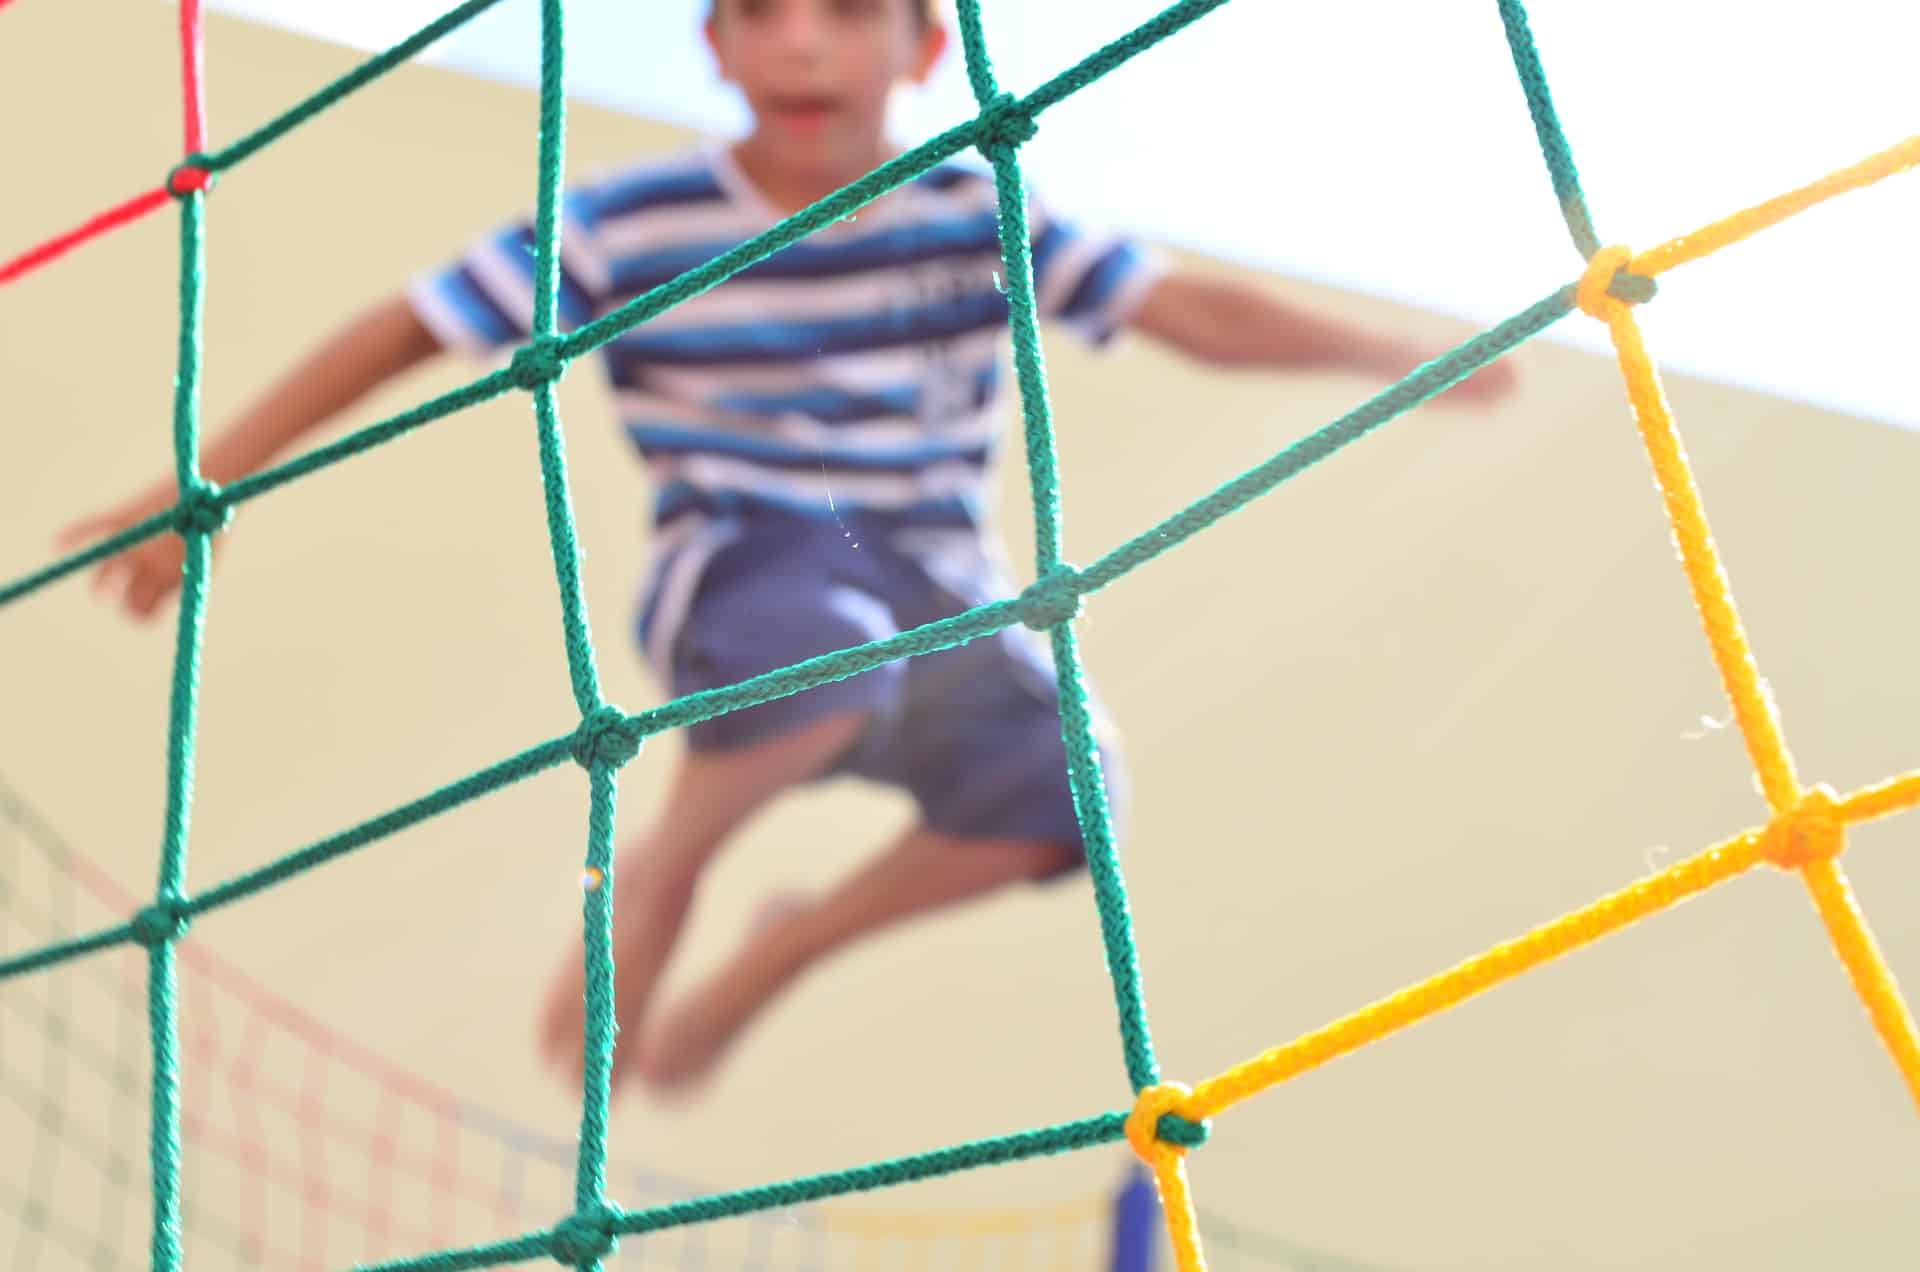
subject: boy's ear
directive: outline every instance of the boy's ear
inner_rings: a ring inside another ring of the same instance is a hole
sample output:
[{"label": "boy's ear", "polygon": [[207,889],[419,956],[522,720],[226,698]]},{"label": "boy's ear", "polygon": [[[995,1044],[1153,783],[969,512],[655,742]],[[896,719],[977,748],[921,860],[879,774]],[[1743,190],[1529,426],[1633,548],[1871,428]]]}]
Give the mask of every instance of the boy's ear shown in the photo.
[{"label": "boy's ear", "polygon": [[717,25],[717,15],[711,11],[702,26],[703,37],[714,59],[714,63],[722,82],[731,82],[733,78],[721,50]]},{"label": "boy's ear", "polygon": [[928,21],[920,34],[912,71],[908,77],[917,86],[925,83],[948,47],[949,35],[946,25],[938,21]]}]

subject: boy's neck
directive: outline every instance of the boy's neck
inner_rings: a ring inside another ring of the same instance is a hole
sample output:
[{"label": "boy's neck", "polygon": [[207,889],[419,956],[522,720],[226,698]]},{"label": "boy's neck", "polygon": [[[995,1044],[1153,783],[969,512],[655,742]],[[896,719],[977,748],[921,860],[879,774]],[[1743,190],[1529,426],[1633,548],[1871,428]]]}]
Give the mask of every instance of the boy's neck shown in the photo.
[{"label": "boy's neck", "polygon": [[756,133],[733,144],[730,151],[735,162],[759,192],[783,216],[798,211],[863,176],[896,154],[881,136],[874,139],[867,154],[840,156],[831,161],[796,160],[788,153],[783,153]]}]

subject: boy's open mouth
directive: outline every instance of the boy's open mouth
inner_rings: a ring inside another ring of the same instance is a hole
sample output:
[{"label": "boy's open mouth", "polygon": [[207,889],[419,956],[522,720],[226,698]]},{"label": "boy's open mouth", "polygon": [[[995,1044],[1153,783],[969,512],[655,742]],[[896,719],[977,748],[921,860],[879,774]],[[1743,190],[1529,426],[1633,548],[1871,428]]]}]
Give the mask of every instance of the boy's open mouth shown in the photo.
[{"label": "boy's open mouth", "polygon": [[821,128],[839,108],[838,100],[826,95],[791,94],[769,98],[766,109],[788,127],[809,131]]}]

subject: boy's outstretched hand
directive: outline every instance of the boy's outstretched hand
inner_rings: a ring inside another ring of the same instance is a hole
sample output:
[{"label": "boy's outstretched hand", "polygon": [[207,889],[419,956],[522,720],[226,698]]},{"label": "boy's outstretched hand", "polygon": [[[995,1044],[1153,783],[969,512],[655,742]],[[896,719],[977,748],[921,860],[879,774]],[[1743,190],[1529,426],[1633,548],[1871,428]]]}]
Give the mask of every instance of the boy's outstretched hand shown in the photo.
[{"label": "boy's outstretched hand", "polygon": [[[1445,350],[1427,349],[1284,298],[1257,284],[1186,270],[1175,270],[1155,280],[1127,321],[1134,329],[1170,348],[1214,367],[1287,372],[1349,371],[1389,381],[1398,380]],[[1505,398],[1517,385],[1518,377],[1509,354],[1435,399],[1445,405],[1485,407]]]},{"label": "boy's outstretched hand", "polygon": [[[92,590],[139,620],[150,620],[183,582],[185,550],[179,536],[168,530],[107,559],[93,571]],[[58,544],[65,550],[75,550],[111,536],[173,506],[177,501],[177,490],[171,481],[155,486],[109,510],[79,520],[58,533]]]},{"label": "boy's outstretched hand", "polygon": [[[229,427],[225,435],[203,449],[200,463],[206,476],[224,485],[256,471],[377,386],[440,351],[441,346],[403,294],[387,297],[351,320],[299,362]],[[151,619],[182,583],[185,554],[180,538],[168,531],[108,559],[94,571],[94,589],[138,619]],[[175,505],[177,486],[168,479],[111,509],[71,524],[59,536],[59,543],[71,550],[104,539]]]}]

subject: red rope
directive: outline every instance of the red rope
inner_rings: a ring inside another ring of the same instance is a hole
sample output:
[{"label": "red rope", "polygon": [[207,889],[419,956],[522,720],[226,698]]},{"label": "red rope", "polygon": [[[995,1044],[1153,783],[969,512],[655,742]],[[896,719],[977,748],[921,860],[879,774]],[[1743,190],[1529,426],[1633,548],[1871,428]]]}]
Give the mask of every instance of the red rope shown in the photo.
[{"label": "red rope", "polygon": [[199,152],[205,148],[204,102],[201,69],[203,49],[199,0],[179,0],[179,23],[182,65],[184,151],[188,156]]},{"label": "red rope", "polygon": [[148,191],[96,216],[75,229],[51,239],[0,266],[0,283],[8,282],[64,254],[75,247],[121,225],[136,220],[169,201],[171,195],[163,185]]},{"label": "red rope", "polygon": [[[0,265],[0,285],[9,282],[51,261],[90,240],[146,215],[167,202],[171,194],[205,189],[211,181],[205,172],[184,165],[169,177],[169,183],[143,193],[97,215],[76,228],[52,238]],[[205,121],[201,68],[203,57],[200,0],[179,0],[179,18],[182,70],[182,107],[186,155],[205,149]],[[11,0],[0,0],[3,9]]]}]

